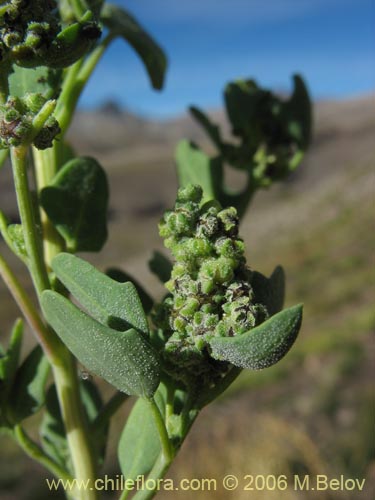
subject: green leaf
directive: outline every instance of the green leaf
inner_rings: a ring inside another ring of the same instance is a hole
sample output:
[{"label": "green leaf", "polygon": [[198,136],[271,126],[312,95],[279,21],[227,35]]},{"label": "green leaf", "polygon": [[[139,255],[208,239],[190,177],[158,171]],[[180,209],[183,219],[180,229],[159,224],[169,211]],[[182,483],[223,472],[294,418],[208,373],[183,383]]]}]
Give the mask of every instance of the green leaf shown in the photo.
[{"label": "green leaf", "polygon": [[212,123],[208,116],[197,107],[191,106],[190,111],[192,115],[196,120],[203,128],[206,132],[215,145],[217,146],[219,150],[222,148],[222,141],[221,137],[220,128]]},{"label": "green leaf", "polygon": [[19,318],[15,323],[12,330],[8,348],[5,354],[0,354],[0,380],[3,380],[8,387],[11,386],[16,372],[19,360],[22,341],[23,335],[23,321]]},{"label": "green leaf", "polygon": [[9,405],[15,422],[17,423],[37,412],[43,405],[45,401],[45,387],[50,367],[49,363],[40,346],[36,346],[22,363],[16,374],[12,390],[12,398]]},{"label": "green leaf", "polygon": [[256,83],[252,80],[244,81],[240,80],[238,81],[229,83],[226,87],[224,93],[225,100],[228,117],[231,123],[233,134],[247,139],[252,143],[254,147],[258,145],[259,138],[257,134],[259,114],[259,109],[268,93],[258,87]]},{"label": "green leaf", "polygon": [[88,370],[103,378],[118,389],[130,395],[136,395],[150,397],[154,394],[159,383],[160,374],[159,363],[155,351],[139,332],[133,329],[123,332],[114,330],[101,324],[81,311],[67,299],[55,292],[45,291],[42,295],[41,303],[43,311],[47,320],[70,350]]},{"label": "green leaf", "polygon": [[[139,399],[133,407],[121,435],[118,447],[118,456],[121,470],[126,479],[135,479],[140,475],[145,475],[149,473],[158,457],[161,450],[160,440],[149,403],[143,399]],[[165,412],[165,403],[159,391],[155,395],[155,401],[163,415]]]},{"label": "green leaf", "polygon": [[129,274],[123,271],[116,268],[111,268],[106,271],[106,273],[111,279],[121,283],[131,282],[135,287],[138,295],[142,304],[143,309],[146,315],[151,311],[154,302],[150,295],[149,295],[138,281]]},{"label": "green leaf", "polygon": [[302,305],[299,305],[286,309],[273,316],[259,326],[244,334],[233,337],[215,337],[209,342],[212,350],[211,355],[214,359],[228,361],[237,367],[255,369],[262,369],[271,366],[279,361],[289,350],[293,344],[297,336],[300,329],[302,318]]},{"label": "green leaf", "polygon": [[101,19],[104,25],[109,29],[112,34],[123,37],[132,47],[137,53],[142,60],[145,66],[151,81],[153,88],[160,90],[163,86],[167,62],[166,56],[161,48],[154,40],[132,16],[127,11],[120,7],[115,5],[106,3],[103,7],[101,14]]},{"label": "green leaf", "polygon": [[[72,473],[72,466],[69,449],[66,437],[65,427],[63,421],[57,396],[55,385],[52,385],[48,390],[46,397],[46,411],[44,414],[40,429],[40,433],[42,445],[47,454],[52,458],[60,465]],[[79,387],[83,405],[88,422],[93,422],[102,406],[102,401],[99,393],[95,385],[90,380],[80,380],[80,385]],[[99,463],[103,462],[105,450],[105,445],[108,429],[106,425],[100,436],[96,435],[95,439],[92,444],[96,451]]]},{"label": "green leaf", "polygon": [[52,267],[58,278],[87,311],[100,322],[116,330],[126,330],[133,328],[140,331],[144,336],[148,338],[148,323],[141,302],[134,284],[130,282],[120,283],[100,272],[93,266],[84,260],[66,253],[61,253],[52,260]]},{"label": "green leaf", "polygon": [[8,220],[4,213],[0,211],[0,232],[4,240],[8,246],[22,261],[26,263],[27,259],[27,253],[24,240],[24,236],[22,226],[19,224],[9,224]]},{"label": "green leaf", "polygon": [[268,312],[271,316],[279,312],[283,308],[285,292],[285,274],[283,269],[281,266],[277,266],[269,278],[256,271],[253,272],[251,282],[255,296],[255,301],[260,303],[266,306]]},{"label": "green leaf", "polygon": [[52,70],[44,66],[40,66],[36,68],[24,68],[14,64],[13,71],[9,78],[9,85],[10,95],[22,98],[24,97],[26,93],[41,93],[45,98],[50,99],[56,97],[62,80],[62,71],[58,70]]},{"label": "green leaf", "polygon": [[7,231],[11,244],[11,246],[17,256],[24,260],[28,256],[27,253],[24,237],[23,229],[21,224],[11,224],[7,227]]},{"label": "green leaf", "polygon": [[39,431],[41,440],[42,447],[47,454],[61,466],[73,474],[73,469],[63,421],[57,396],[55,385],[52,385],[47,392],[46,399],[46,410],[44,413]]},{"label": "green leaf", "polygon": [[303,150],[306,150],[310,142],[312,125],[312,109],[308,91],[302,77],[298,75],[293,75],[294,89],[292,95],[286,105],[288,117],[288,130],[290,134],[296,141]]},{"label": "green leaf", "polygon": [[158,251],[153,251],[153,255],[148,264],[150,269],[160,280],[163,283],[167,282],[170,278],[173,266],[169,259],[162,254],[162,253]]},{"label": "green leaf", "polygon": [[200,185],[203,190],[203,196],[202,203],[219,198],[219,192],[222,181],[223,173],[222,165],[219,158],[211,158],[200,150],[196,145],[186,140],[179,142],[176,153],[177,171],[180,187],[184,187],[190,184]]},{"label": "green leaf", "polygon": [[57,174],[51,185],[42,190],[40,196],[41,204],[53,224],[67,243],[68,248],[71,252],[84,251],[100,251],[107,238],[107,224],[108,186],[105,172],[96,160],[86,157],[70,160]]}]

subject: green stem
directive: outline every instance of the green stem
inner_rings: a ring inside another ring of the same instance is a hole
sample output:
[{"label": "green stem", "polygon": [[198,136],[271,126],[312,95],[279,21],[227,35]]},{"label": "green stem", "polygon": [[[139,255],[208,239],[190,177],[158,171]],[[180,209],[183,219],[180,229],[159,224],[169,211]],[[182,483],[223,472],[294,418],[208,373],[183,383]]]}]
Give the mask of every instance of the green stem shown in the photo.
[{"label": "green stem", "polygon": [[80,20],[81,18],[84,14],[86,9],[85,9],[80,0],[69,0],[69,3],[72,9],[77,20]]},{"label": "green stem", "polygon": [[72,476],[63,468],[55,462],[47,455],[44,452],[25,432],[21,425],[16,425],[14,429],[12,434],[14,438],[27,455],[39,463],[43,466],[58,478],[65,480],[73,480]]},{"label": "green stem", "polygon": [[2,256],[0,254],[0,274],[3,280],[30,326],[32,330],[35,334],[44,351],[50,360],[53,361],[55,356],[56,345],[52,338],[50,333],[45,325],[42,321],[38,313],[31,302],[27,293],[18,280]]},{"label": "green stem", "polygon": [[[140,490],[134,495],[133,500],[149,500],[153,498],[158,492],[157,485],[157,480],[163,478],[169,467],[171,464],[172,460],[171,458],[168,462],[162,452],[159,457],[147,478],[147,480],[155,480],[156,485],[154,489],[150,489]],[[121,494],[120,500],[126,500],[130,490],[126,490]]]},{"label": "green stem", "polygon": [[[35,148],[33,148],[33,153],[36,177],[38,192],[51,183],[59,168],[59,152],[61,147],[61,143],[55,141],[53,147],[42,151]],[[64,241],[47,216],[43,209],[40,207],[40,216],[43,229],[43,235],[44,255],[46,266],[50,269],[52,259],[63,249],[65,245]]]},{"label": "green stem", "polygon": [[64,81],[61,93],[59,97],[55,115],[61,129],[61,135],[63,136],[70,124],[79,98],[83,89],[108,46],[113,39],[113,35],[108,35],[89,55],[84,62],[79,61],[69,68],[67,75]]},{"label": "green stem", "polygon": [[[66,355],[61,357],[60,363],[52,365],[57,392],[62,413],[75,475],[78,483],[90,480],[94,481],[97,476],[96,469],[94,449],[92,445],[92,438],[86,416],[83,409],[79,388],[76,365],[75,361],[71,354],[66,350]],[[79,490],[74,498],[78,498],[81,500],[96,500],[98,497],[98,491],[83,488]]]},{"label": "green stem", "polygon": [[[75,361],[70,353],[54,332],[50,330],[47,335],[50,348],[50,358],[66,432],[76,478],[79,482],[96,478],[95,456],[91,444],[87,422],[85,417],[79,392],[79,383]],[[26,249],[29,261],[29,269],[39,300],[43,291],[50,288],[49,280],[44,261],[40,235],[36,227],[34,209],[28,184],[26,159],[27,147],[20,147],[11,149],[11,155],[17,199],[24,235]],[[97,498],[97,491],[83,489],[77,492],[77,498],[84,500],[93,500]]]},{"label": "green stem", "polygon": [[162,415],[153,397],[152,399],[147,399],[148,404],[149,403],[159,435],[162,452],[166,462],[170,462],[173,458],[173,451],[164,420]]},{"label": "green stem", "polygon": [[11,148],[11,157],[17,201],[23,229],[25,244],[29,260],[29,269],[36,290],[39,298],[43,291],[50,288],[49,280],[44,261],[40,235],[38,233],[33,204],[30,193],[27,174],[27,149],[24,145],[16,148]]}]

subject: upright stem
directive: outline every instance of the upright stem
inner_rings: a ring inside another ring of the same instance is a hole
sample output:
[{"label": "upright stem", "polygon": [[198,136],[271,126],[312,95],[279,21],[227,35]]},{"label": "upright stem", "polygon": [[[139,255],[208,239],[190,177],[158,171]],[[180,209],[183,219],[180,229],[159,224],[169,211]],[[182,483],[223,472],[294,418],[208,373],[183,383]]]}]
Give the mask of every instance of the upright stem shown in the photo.
[{"label": "upright stem", "polygon": [[[87,420],[85,416],[79,392],[79,383],[75,361],[71,354],[53,331],[49,330],[49,341],[51,352],[46,352],[49,357],[54,375],[57,392],[67,435],[68,442],[76,478],[80,481],[94,480],[96,476],[96,471],[94,454],[90,439]],[[22,224],[30,271],[39,300],[43,291],[50,288],[49,280],[43,256],[43,251],[41,243],[42,239],[37,227],[35,214],[27,178],[27,148],[23,146],[11,149],[11,155],[18,206]],[[76,498],[83,500],[93,500],[97,498],[97,491],[88,489],[77,490]]]},{"label": "upright stem", "polygon": [[106,49],[113,39],[113,35],[108,35],[89,55],[84,62],[79,61],[69,68],[63,84],[62,91],[59,97],[55,115],[61,129],[61,135],[64,135],[71,122],[78,100],[83,89],[93,72]]},{"label": "upright stem", "polygon": [[45,325],[42,321],[38,313],[31,302],[26,292],[3,257],[0,254],[0,275],[13,297],[37,338],[47,356],[51,360],[53,360],[56,352],[56,345],[53,338]]},{"label": "upright stem", "polygon": [[[38,192],[50,184],[58,170],[59,164],[58,166],[57,152],[60,148],[60,143],[55,141],[53,147],[42,151],[35,148],[33,148],[33,154],[35,167]],[[55,228],[47,216],[43,209],[40,210],[40,215],[43,231],[44,256],[46,264],[49,270],[52,259],[64,248],[64,241]]]},{"label": "upright stem", "polygon": [[29,259],[29,269],[38,297],[45,290],[50,288],[49,280],[44,261],[40,235],[38,233],[35,214],[31,197],[30,192],[27,174],[27,146],[21,146],[16,148],[11,148],[11,158],[13,170],[14,182],[17,197],[17,201],[23,229],[25,244]]},{"label": "upright stem", "polygon": [[150,406],[158,432],[160,440],[161,447],[162,453],[164,457],[166,462],[170,462],[173,457],[173,451],[164,420],[156,403],[152,397],[151,399],[147,400]]}]

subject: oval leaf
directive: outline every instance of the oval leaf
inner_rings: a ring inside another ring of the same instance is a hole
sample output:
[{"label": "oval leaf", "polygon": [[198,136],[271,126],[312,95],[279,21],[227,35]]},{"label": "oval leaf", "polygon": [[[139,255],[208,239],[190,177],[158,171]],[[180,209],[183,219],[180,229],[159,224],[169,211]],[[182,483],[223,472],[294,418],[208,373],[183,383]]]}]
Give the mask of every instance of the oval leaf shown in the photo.
[{"label": "oval leaf", "polygon": [[154,394],[159,383],[159,364],[155,352],[150,345],[136,330],[132,329],[123,332],[114,330],[99,323],[84,313],[64,297],[55,292],[45,291],[42,295],[41,303],[46,319],[74,355],[86,368],[107,381],[118,389],[130,395],[136,395],[150,397]]},{"label": "oval leaf", "polygon": [[61,253],[52,260],[52,267],[58,278],[87,311],[99,321],[112,328],[124,331],[134,327],[148,337],[148,322],[135,286],[132,282],[121,283],[100,272],[93,266],[84,260],[67,253]]},{"label": "oval leaf", "polygon": [[23,335],[23,321],[19,318],[15,323],[12,330],[8,350],[3,354],[0,353],[0,380],[3,380],[5,382],[6,386],[10,387],[13,382],[14,377],[16,372],[19,360],[22,341]]},{"label": "oval leaf", "polygon": [[302,318],[302,304],[284,310],[273,316],[259,326],[244,334],[233,337],[218,337],[214,338],[209,342],[212,350],[211,355],[214,359],[228,361],[237,367],[255,369],[262,369],[271,366],[279,361],[289,350],[293,344],[297,336],[300,329]]},{"label": "oval leaf", "polygon": [[[140,398],[135,404],[131,412],[121,435],[118,448],[118,456],[121,470],[126,479],[135,479],[140,475],[147,475],[152,468],[161,450],[160,439],[148,401]],[[164,402],[161,395],[158,391],[155,395],[155,400],[161,412],[164,413]]]},{"label": "oval leaf", "polygon": [[37,412],[43,405],[45,401],[45,387],[49,372],[50,365],[39,344],[31,352],[23,362],[18,370],[13,384],[12,393],[12,398],[10,402],[11,411],[15,422],[19,422]]},{"label": "oval leaf", "polygon": [[163,51],[159,46],[133,17],[127,11],[120,7],[115,5],[106,3],[103,7],[101,14],[101,19],[104,25],[115,35],[120,36],[128,42],[137,53],[144,63],[154,89],[161,89],[163,86],[167,62],[166,56]]},{"label": "oval leaf", "polygon": [[81,157],[72,160],[65,164],[56,176],[52,184],[42,190],[40,196],[41,204],[53,224],[67,243],[68,248],[71,252],[84,251],[100,251],[107,238],[107,224],[108,186],[106,175],[103,169],[93,158]]}]

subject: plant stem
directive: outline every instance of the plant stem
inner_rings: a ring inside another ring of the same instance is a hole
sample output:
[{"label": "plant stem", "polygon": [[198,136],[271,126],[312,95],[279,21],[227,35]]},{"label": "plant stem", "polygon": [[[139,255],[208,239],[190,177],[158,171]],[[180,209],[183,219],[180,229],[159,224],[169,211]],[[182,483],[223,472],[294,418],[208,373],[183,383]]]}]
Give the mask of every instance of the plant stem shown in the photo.
[{"label": "plant stem", "polygon": [[[38,193],[45,187],[49,185],[52,181],[59,168],[58,159],[58,153],[61,147],[61,143],[54,141],[53,147],[42,151],[35,148],[33,148],[33,153]],[[64,241],[51,222],[42,208],[40,208],[40,216],[43,229],[43,234],[44,256],[46,265],[50,270],[51,261],[64,247]]]},{"label": "plant stem", "polygon": [[[93,482],[96,477],[96,468],[87,419],[84,413],[80,395],[75,361],[71,354],[66,349],[66,355],[60,359],[60,363],[52,366],[57,392],[62,413],[75,474],[78,483],[91,480]],[[99,497],[97,491],[84,488],[78,490],[75,498],[82,500],[95,500]]]},{"label": "plant stem", "polygon": [[55,343],[51,339],[50,333],[45,325],[42,321],[37,311],[30,300],[28,295],[2,256],[0,254],[0,274],[3,280],[16,302],[42,347],[49,359],[53,361],[55,352]]},{"label": "plant stem", "polygon": [[12,434],[14,438],[20,446],[26,453],[30,457],[34,460],[38,462],[58,478],[66,480],[73,480],[72,476],[63,468],[55,462],[47,455],[44,452],[25,432],[23,428],[19,424],[15,426]]},{"label": "plant stem", "polygon": [[171,444],[166,427],[163,417],[154,399],[155,398],[147,399],[150,406],[159,435],[162,452],[166,462],[170,462],[173,457],[173,452]]},{"label": "plant stem", "polygon": [[[149,500],[153,498],[158,492],[157,485],[157,480],[163,478],[173,459],[166,460],[162,452],[157,460],[149,475],[148,474],[147,480],[155,480],[155,489],[148,489],[140,490],[134,495],[133,500]],[[130,490],[125,490],[121,496],[119,500],[126,500]]]},{"label": "plant stem", "polygon": [[55,115],[61,129],[61,135],[64,135],[71,122],[78,100],[83,89],[93,72],[96,66],[110,43],[113,39],[113,35],[108,35],[89,55],[83,63],[81,60],[76,63],[68,69],[66,78],[64,80],[61,93],[59,97]]},{"label": "plant stem", "polygon": [[32,200],[31,198],[27,174],[27,149],[24,145],[16,148],[11,148],[11,158],[13,170],[13,174],[18,206],[22,224],[26,249],[28,254],[29,262],[29,270],[38,296],[40,296],[43,290],[51,288],[43,257],[43,253],[40,236],[38,234]]},{"label": "plant stem", "polygon": [[[67,438],[76,477],[78,481],[87,481],[96,477],[94,453],[91,444],[88,427],[79,393],[79,382],[74,358],[53,331],[48,330],[48,340],[50,347],[49,357],[54,375],[57,392],[67,435]],[[29,269],[39,300],[43,291],[50,288],[49,280],[44,261],[40,235],[35,224],[36,219],[28,183],[26,159],[27,148],[25,146],[11,149],[11,155],[18,206],[23,228],[26,249],[29,261]],[[77,492],[77,498],[84,500],[93,500],[97,498],[96,490],[82,489]]]}]

